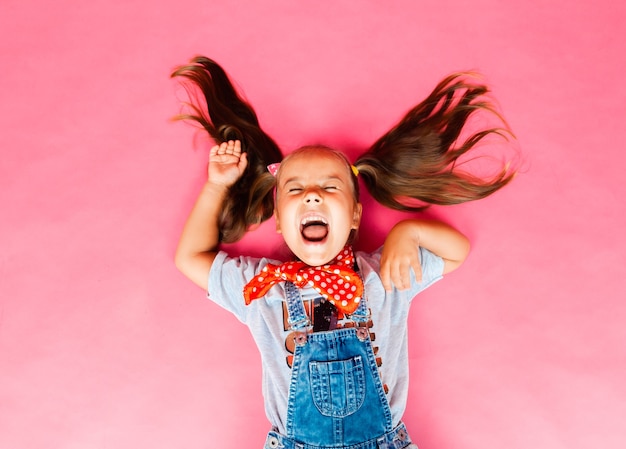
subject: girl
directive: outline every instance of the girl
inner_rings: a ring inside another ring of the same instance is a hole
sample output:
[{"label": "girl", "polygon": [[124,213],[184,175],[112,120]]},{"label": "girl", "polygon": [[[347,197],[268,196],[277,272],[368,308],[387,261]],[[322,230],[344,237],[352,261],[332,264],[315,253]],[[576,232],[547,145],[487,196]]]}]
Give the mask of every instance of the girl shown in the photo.
[{"label": "girl", "polygon": [[[214,62],[201,56],[172,74],[188,80],[203,93],[204,101],[191,106],[192,112],[181,117],[199,122],[217,143],[210,151],[208,177],[182,232],[175,259],[177,267],[196,284],[208,290],[209,298],[236,315],[250,329],[262,356],[265,409],[272,426],[266,440],[265,448],[411,448],[412,442],[401,419],[406,405],[408,384],[407,316],[412,297],[462,264],[470,248],[464,235],[443,223],[413,219],[402,221],[391,229],[382,248],[371,254],[352,251],[351,244],[361,219],[358,177],[362,179],[373,197],[388,207],[411,211],[420,210],[430,204],[453,204],[485,197],[507,184],[514,174],[505,169],[488,181],[457,170],[458,159],[489,135],[505,133],[506,127],[483,130],[459,140],[470,114],[495,111],[485,99],[486,87],[466,81],[466,75],[454,75],[441,82],[426,100],[418,105],[352,165],[341,152],[319,145],[300,148],[283,159],[277,144],[260,129],[254,110],[237,94],[224,71]],[[247,257],[231,257],[219,249],[219,243],[239,240],[248,228],[272,216],[294,259],[285,263]]]}]

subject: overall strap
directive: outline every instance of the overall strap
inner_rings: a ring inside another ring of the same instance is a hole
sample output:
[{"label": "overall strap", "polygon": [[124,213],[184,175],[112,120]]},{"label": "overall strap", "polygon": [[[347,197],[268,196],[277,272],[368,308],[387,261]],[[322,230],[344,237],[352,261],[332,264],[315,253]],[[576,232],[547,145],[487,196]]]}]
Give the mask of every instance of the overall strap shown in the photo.
[{"label": "overall strap", "polygon": [[357,323],[367,323],[370,319],[370,315],[369,310],[367,306],[366,296],[364,291],[363,297],[362,297],[358,307],[349,317],[353,321]]},{"label": "overall strap", "polygon": [[301,330],[310,326],[311,322],[306,312],[298,287],[293,282],[287,281],[285,283],[286,300],[288,312],[288,322],[293,330]]}]

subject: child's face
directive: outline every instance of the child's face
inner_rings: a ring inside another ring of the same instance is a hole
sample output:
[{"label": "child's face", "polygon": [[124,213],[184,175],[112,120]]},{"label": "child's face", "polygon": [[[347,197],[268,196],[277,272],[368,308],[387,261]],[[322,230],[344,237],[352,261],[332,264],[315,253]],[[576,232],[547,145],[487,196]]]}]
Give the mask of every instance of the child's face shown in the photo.
[{"label": "child's face", "polygon": [[314,148],[292,155],[281,164],[277,179],[275,213],[277,232],[281,233],[287,245],[300,260],[312,266],[322,265],[332,260],[346,244],[352,230],[359,227],[361,216],[361,205],[355,199],[350,168],[339,156],[323,148]]}]

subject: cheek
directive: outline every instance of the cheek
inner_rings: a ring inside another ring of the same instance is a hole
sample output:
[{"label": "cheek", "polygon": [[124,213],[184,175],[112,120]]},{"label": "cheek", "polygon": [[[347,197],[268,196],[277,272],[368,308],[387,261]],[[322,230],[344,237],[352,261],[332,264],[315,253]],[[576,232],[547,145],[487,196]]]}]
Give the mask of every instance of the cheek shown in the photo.
[{"label": "cheek", "polygon": [[282,201],[276,204],[274,212],[274,216],[276,227],[276,232],[280,234],[289,233],[290,231],[290,222],[289,217],[291,216],[290,211],[289,204]]}]

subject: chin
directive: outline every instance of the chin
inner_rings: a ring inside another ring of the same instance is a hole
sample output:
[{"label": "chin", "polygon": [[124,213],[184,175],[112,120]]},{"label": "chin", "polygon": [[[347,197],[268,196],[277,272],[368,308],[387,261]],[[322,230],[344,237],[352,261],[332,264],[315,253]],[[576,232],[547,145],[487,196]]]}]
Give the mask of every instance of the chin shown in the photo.
[{"label": "chin", "polygon": [[303,262],[311,266],[318,266],[323,265],[331,261],[338,255],[345,245],[340,245],[338,248],[334,248],[335,245],[329,245],[322,242],[305,242],[300,246],[298,251],[293,251],[296,256]]},{"label": "chin", "polygon": [[313,267],[325,265],[333,259],[333,257],[328,258],[312,257],[306,257],[302,258],[299,258],[300,260],[308,265]]}]

